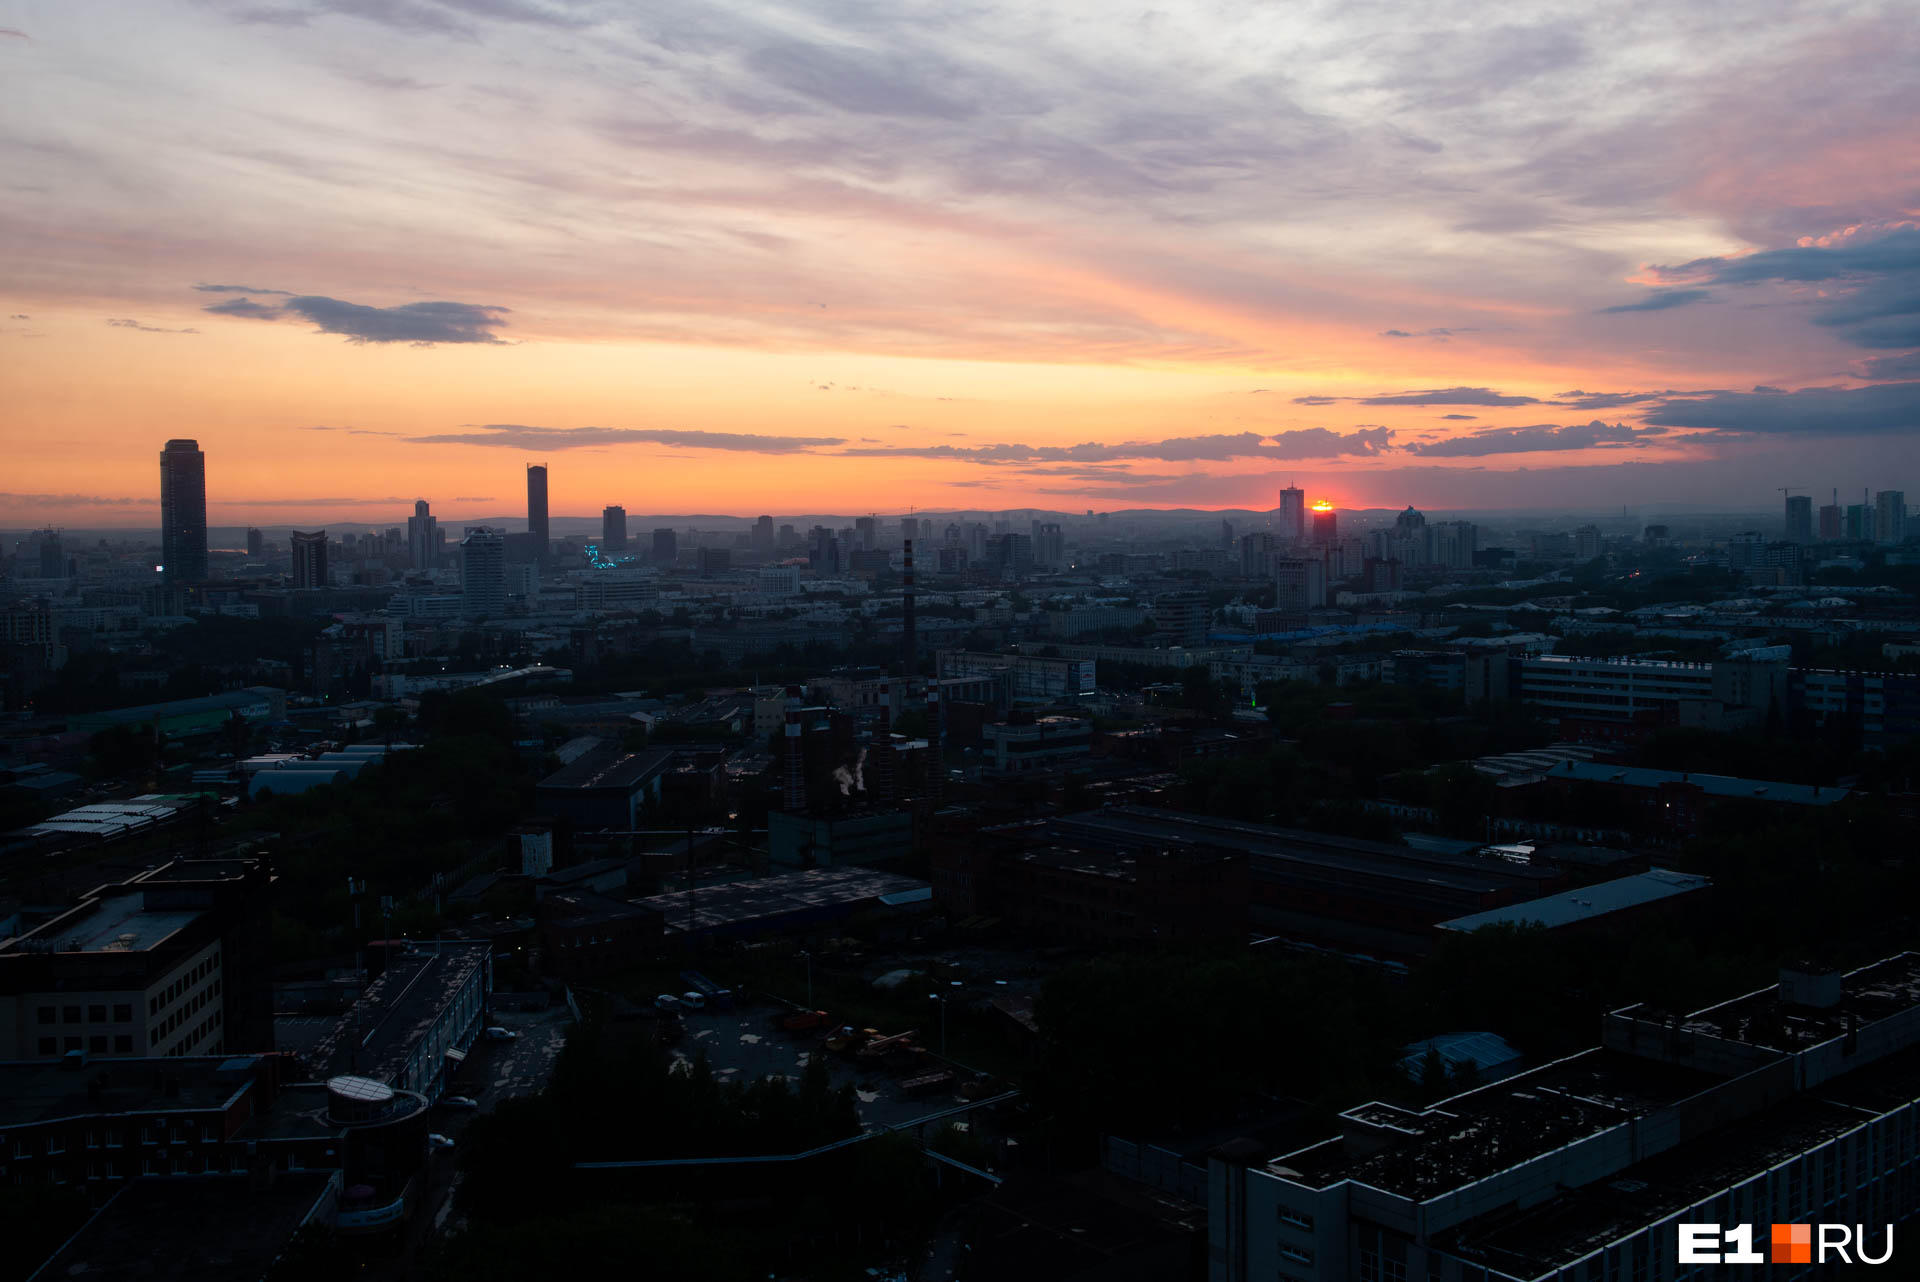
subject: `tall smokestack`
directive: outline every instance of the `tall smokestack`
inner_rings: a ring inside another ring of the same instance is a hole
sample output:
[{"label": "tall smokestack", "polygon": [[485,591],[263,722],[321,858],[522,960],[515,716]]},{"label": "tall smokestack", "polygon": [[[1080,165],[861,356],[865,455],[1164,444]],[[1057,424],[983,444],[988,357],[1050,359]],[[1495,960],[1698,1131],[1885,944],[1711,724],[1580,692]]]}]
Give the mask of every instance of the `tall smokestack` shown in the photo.
[{"label": "tall smokestack", "polygon": [[904,594],[903,603],[903,651],[902,674],[909,684],[909,695],[912,682],[917,672],[916,595],[913,544],[913,539],[905,539],[904,544],[903,581]]}]

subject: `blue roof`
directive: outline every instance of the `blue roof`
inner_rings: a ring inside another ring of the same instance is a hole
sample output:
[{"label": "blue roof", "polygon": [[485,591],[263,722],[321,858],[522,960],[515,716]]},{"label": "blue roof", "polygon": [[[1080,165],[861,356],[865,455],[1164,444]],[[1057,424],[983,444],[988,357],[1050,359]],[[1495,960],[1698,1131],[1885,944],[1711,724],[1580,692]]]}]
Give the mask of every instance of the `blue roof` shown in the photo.
[{"label": "blue roof", "polygon": [[1443,1033],[1425,1041],[1404,1046],[1398,1065],[1402,1073],[1417,1080],[1424,1070],[1427,1054],[1437,1052],[1444,1066],[1452,1073],[1465,1063],[1472,1063],[1483,1081],[1505,1076],[1523,1059],[1522,1053],[1496,1034],[1483,1031]]},{"label": "blue roof", "polygon": [[1707,877],[1654,868],[1648,872],[1632,875],[1521,903],[1490,910],[1439,923],[1436,929],[1468,933],[1490,925],[1536,925],[1552,929],[1703,890],[1712,884]]}]

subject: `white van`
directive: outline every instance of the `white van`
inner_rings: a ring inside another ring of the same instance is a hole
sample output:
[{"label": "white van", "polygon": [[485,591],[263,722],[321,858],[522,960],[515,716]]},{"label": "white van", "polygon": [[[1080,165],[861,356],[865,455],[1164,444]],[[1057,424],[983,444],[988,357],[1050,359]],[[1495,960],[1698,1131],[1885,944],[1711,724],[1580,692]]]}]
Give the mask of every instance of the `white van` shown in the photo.
[{"label": "white van", "polygon": [[680,994],[680,1000],[687,1008],[695,1010],[705,1009],[708,1005],[708,999],[702,994],[693,990]]}]

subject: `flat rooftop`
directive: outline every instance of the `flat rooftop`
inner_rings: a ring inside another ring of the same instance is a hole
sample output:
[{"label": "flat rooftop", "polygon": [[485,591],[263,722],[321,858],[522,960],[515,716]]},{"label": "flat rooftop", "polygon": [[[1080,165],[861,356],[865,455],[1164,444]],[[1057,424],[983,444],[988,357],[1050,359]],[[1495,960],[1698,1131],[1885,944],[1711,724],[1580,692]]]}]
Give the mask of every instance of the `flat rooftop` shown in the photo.
[{"label": "flat rooftop", "polygon": [[419,952],[397,955],[330,1029],[313,1042],[305,1057],[318,1076],[362,1075],[386,1082],[399,1073],[412,1050],[477,969],[487,962],[492,945],[485,943],[442,943],[436,947],[422,946]]},{"label": "flat rooftop", "polygon": [[664,915],[668,932],[697,932],[784,918],[825,913],[925,888],[927,883],[912,878],[863,867],[812,869],[744,881],[695,887],[691,895],[683,890],[633,901]]},{"label": "flat rooftop", "polygon": [[148,892],[142,888],[115,888],[95,899],[89,900],[6,944],[5,952],[17,956],[42,948],[65,954],[81,953],[133,955],[157,949],[203,916],[203,908],[148,908]]},{"label": "flat rooftop", "polygon": [[1670,1018],[1686,1030],[1785,1052],[1797,1051],[1845,1035],[1850,1025],[1858,1029],[1920,1006],[1920,953],[1906,952],[1843,975],[1839,1000],[1831,1006],[1813,1007],[1797,1004],[1783,997],[1777,985],[1689,1014],[1669,1013],[1649,1005],[1629,1007],[1618,1013],[1628,1018],[1664,1023]]},{"label": "flat rooftop", "polygon": [[1645,873],[1615,879],[1517,904],[1509,905],[1439,923],[1436,929],[1468,933],[1490,925],[1538,925],[1549,929],[1574,925],[1623,911],[1659,903],[1707,889],[1712,881],[1703,876],[1654,868]]},{"label": "flat rooftop", "polygon": [[1624,1169],[1608,1179],[1562,1194],[1534,1207],[1495,1213],[1466,1223],[1437,1240],[1436,1245],[1456,1256],[1525,1279],[1547,1276],[1622,1237],[1640,1231],[1804,1151],[1871,1122],[1874,1116],[1906,1105],[1920,1094],[1920,1048],[1914,1048],[1822,1085],[1818,1098],[1802,1095]]},{"label": "flat rooftop", "polygon": [[672,750],[660,749],[637,752],[622,752],[611,749],[598,749],[587,753],[555,773],[541,780],[538,787],[542,789],[577,791],[612,790],[631,791],[665,768],[675,755]]},{"label": "flat rooftop", "polygon": [[1228,820],[1134,806],[1118,806],[1053,821],[1059,828],[1076,835],[1097,835],[1113,842],[1140,845],[1176,843],[1202,844],[1243,851],[1252,856],[1443,887],[1473,894],[1524,892],[1549,877],[1546,873],[1504,860]]},{"label": "flat rooftop", "polygon": [[259,1059],[253,1055],[214,1057],[172,1057],[161,1060],[99,1059],[76,1069],[62,1059],[0,1063],[0,1129],[37,1124],[73,1117],[120,1113],[173,1113],[223,1108],[255,1080]]},{"label": "flat rooftop", "polygon": [[1389,1147],[1372,1151],[1336,1139],[1272,1161],[1268,1169],[1319,1188],[1347,1179],[1421,1202],[1442,1195],[1573,1142],[1629,1122],[1691,1096],[1721,1080],[1713,1075],[1598,1048],[1453,1099],[1420,1113],[1374,1102],[1342,1115],[1371,1129],[1388,1131]]}]

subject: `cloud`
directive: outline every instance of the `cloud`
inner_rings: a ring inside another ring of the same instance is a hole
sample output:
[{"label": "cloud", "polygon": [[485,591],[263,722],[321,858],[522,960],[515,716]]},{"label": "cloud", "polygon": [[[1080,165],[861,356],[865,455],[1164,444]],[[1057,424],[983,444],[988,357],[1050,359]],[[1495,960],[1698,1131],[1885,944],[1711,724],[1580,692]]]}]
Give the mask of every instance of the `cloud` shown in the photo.
[{"label": "cloud", "polygon": [[267,320],[276,320],[282,315],[280,308],[256,302],[249,298],[235,298],[224,302],[207,306],[203,310],[213,314]]},{"label": "cloud", "polygon": [[251,498],[210,500],[211,504],[218,507],[289,507],[388,506],[411,505],[416,497],[383,496],[377,497]]},{"label": "cloud", "polygon": [[29,315],[25,314],[11,314],[9,319],[22,321],[31,319]]},{"label": "cloud", "polygon": [[1859,367],[1861,376],[1870,379],[1895,379],[1920,378],[1920,350],[1896,355],[1871,358],[1861,362]]},{"label": "cloud", "polygon": [[492,502],[496,500],[492,496],[460,496],[451,501],[458,503],[473,503]]},{"label": "cloud", "polygon": [[1576,389],[1561,394],[1547,403],[1586,411],[1612,409],[1630,405],[1688,396],[1717,394],[1713,391],[1687,392],[1670,389],[1664,391],[1601,393],[1590,393]]},{"label": "cloud", "polygon": [[195,284],[192,289],[199,292],[274,295],[293,297],[292,291],[240,285],[220,284]]},{"label": "cloud", "polygon": [[1636,302],[1616,305],[1597,309],[1597,314],[1610,314],[1664,311],[1703,301],[1713,301],[1710,291],[1703,289],[1659,289],[1651,292],[1644,298]]},{"label": "cloud", "polygon": [[1920,380],[1853,388],[1829,387],[1803,388],[1790,393],[1717,393],[1702,398],[1667,402],[1645,416],[1644,423],[1673,427],[1717,429],[1724,432],[1757,434],[1869,435],[1920,431]]},{"label": "cloud", "polygon": [[[494,331],[505,325],[506,307],[446,301],[419,302],[383,308],[314,295],[296,295],[280,290],[247,291],[281,296],[287,301],[276,306],[243,297],[205,307],[205,312],[270,321],[294,316],[314,324],[318,332],[342,335],[356,344],[404,342],[419,346],[453,343],[505,344]],[[239,292],[242,286],[195,286],[203,292]]]},{"label": "cloud", "polygon": [[909,457],[940,459],[987,465],[1038,463],[1091,463],[1130,459],[1179,462],[1220,461],[1243,458],[1290,460],[1354,455],[1373,456],[1392,450],[1391,431],[1383,427],[1364,427],[1345,433],[1322,428],[1300,429],[1267,436],[1252,432],[1115,443],[1088,442],[1070,446],[1033,446],[1017,443],[998,443],[975,446],[936,445],[849,449],[837,452],[840,457]]},{"label": "cloud", "polygon": [[1469,435],[1407,446],[1408,452],[1431,458],[1456,458],[1600,448],[1632,448],[1649,444],[1652,438],[1666,435],[1665,429],[1657,427],[1633,427],[1622,424],[1609,425],[1596,420],[1585,424],[1564,425],[1543,424],[1510,428],[1486,429]]},{"label": "cloud", "polygon": [[79,494],[47,494],[0,492],[0,505],[19,506],[137,506],[157,505],[157,497],[122,497]]},{"label": "cloud", "polygon": [[1380,331],[1379,336],[1400,339],[1423,338],[1431,338],[1444,341],[1454,335],[1478,332],[1476,327],[1436,327],[1418,331],[1407,331],[1399,329],[1391,329]]},{"label": "cloud", "polygon": [[1676,266],[1652,268],[1654,275],[1664,280],[1753,286],[1764,283],[1826,286],[1814,324],[1837,330],[1844,341],[1867,348],[1905,348],[1920,346],[1920,228],[1902,227],[1880,234],[1849,235],[1834,244],[1809,244],[1739,256],[1696,259]]},{"label": "cloud", "polygon": [[408,437],[411,443],[484,445],[530,450],[562,450],[585,447],[638,444],[776,454],[812,452],[820,447],[846,444],[845,437],[803,437],[721,432],[692,429],[645,429],[598,427],[560,428],[511,424],[483,424],[471,431]]},{"label": "cloud", "polygon": [[321,296],[290,297],[284,308],[313,323],[321,333],[340,334],[357,343],[409,342],[420,346],[444,343],[504,343],[492,332],[503,325],[508,308],[446,301],[421,302],[385,308],[352,303]]},{"label": "cloud", "polygon": [[1474,405],[1492,407],[1539,404],[1538,397],[1504,395],[1484,387],[1460,387],[1416,390],[1362,397],[1303,396],[1293,398],[1294,403],[1304,405],[1325,405],[1343,401],[1373,406]]},{"label": "cloud", "polygon": [[176,329],[150,326],[133,319],[120,318],[122,319],[109,319],[105,322],[108,326],[150,333],[175,334],[199,334],[198,330],[191,328]]},{"label": "cloud", "polygon": [[1439,417],[1444,420],[1459,420],[1464,421],[1473,420],[1477,420],[1479,416],[1459,413],[1450,413]]},{"label": "cloud", "polygon": [[0,28],[0,37],[16,38],[30,41],[32,38],[24,32],[13,28]]}]

